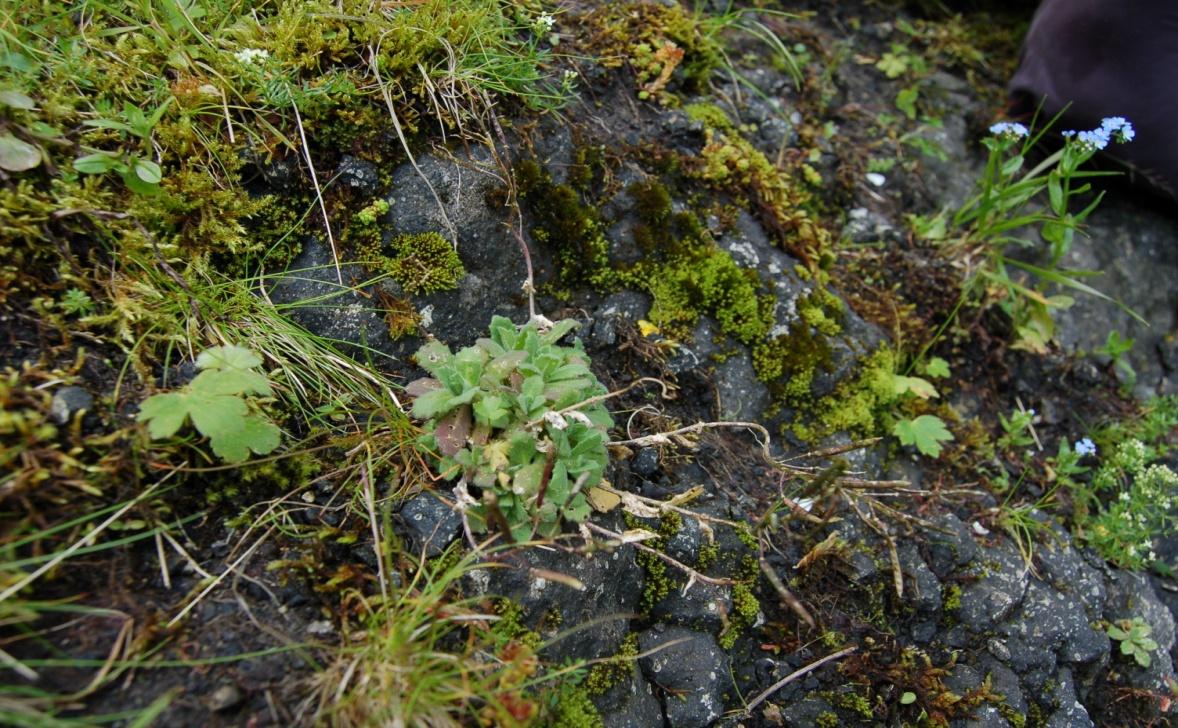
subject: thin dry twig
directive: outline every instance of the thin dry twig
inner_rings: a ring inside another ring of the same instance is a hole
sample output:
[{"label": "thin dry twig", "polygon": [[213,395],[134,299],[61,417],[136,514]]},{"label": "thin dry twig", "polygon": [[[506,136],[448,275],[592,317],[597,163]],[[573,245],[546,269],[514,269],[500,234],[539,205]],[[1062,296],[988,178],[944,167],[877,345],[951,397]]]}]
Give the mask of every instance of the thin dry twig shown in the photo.
[{"label": "thin dry twig", "polygon": [[783,463],[790,463],[798,460],[827,458],[871,446],[879,442],[882,438],[877,437],[867,439],[830,447],[818,450],[805,452],[782,460]]},{"label": "thin dry twig", "polygon": [[[633,382],[624,388],[586,399],[554,412],[554,414],[561,415],[613,398],[623,395],[639,385],[652,382],[658,384],[662,389],[662,397],[667,398],[670,386],[658,378],[644,377]],[[540,417],[524,425],[529,428],[537,426],[544,421],[544,417]],[[609,446],[630,444],[630,440],[605,443]],[[674,433],[666,433],[669,435]]]},{"label": "thin dry twig", "polygon": [[426,185],[434,199],[451,241],[456,250],[458,243],[458,236],[456,228],[450,220],[443,203],[432,183],[423,172],[413,155],[399,120],[392,97],[380,73],[377,60],[380,42],[374,47],[368,46],[370,66],[385,103],[398,138],[413,168]]},{"label": "thin dry twig", "polygon": [[839,659],[856,651],[859,646],[851,646],[840,651],[824,657],[797,670],[771,686],[749,702],[745,709],[745,715],[751,715],[752,710],[778,690],[798,678],[833,660]]},{"label": "thin dry twig", "polygon": [[[697,580],[719,586],[730,586],[740,583],[732,579],[710,577],[684,564],[662,552],[630,539],[629,544],[641,550],[651,554],[670,565],[681,570],[690,577],[683,589],[684,594]],[[625,539],[624,535],[587,521],[583,524],[591,530],[607,537],[621,541]]]},{"label": "thin dry twig", "polygon": [[311,156],[299,110],[293,98],[291,102],[294,113],[302,147],[323,219],[327,237],[329,242],[339,285],[343,286],[342,273],[338,253],[331,227],[330,220],[323,197],[322,192]]},{"label": "thin dry twig", "polygon": [[129,510],[147,498],[161,485],[179,471],[173,470],[150,486],[138,496],[130,501],[85,535],[37,569],[4,590],[0,595],[0,603],[16,594],[44,574],[52,570],[59,564],[85,545],[93,542],[99,534],[121,518]]},{"label": "thin dry twig", "polygon": [[760,441],[762,455],[771,463],[777,463],[770,451],[770,436],[766,428],[756,422],[732,421],[718,421],[714,422],[700,422],[674,430],[626,440],[608,442],[607,446],[646,446],[670,443],[673,436],[693,433],[712,428],[744,428],[754,430],[762,435],[764,439]]},{"label": "thin dry twig", "polygon": [[620,496],[626,495],[644,503],[649,504],[658,509],[671,510],[699,521],[722,524],[734,528],[740,528],[743,524],[680,507],[673,503],[643,496],[633,492],[617,490],[603,482],[596,487],[607,492]]},{"label": "thin dry twig", "polygon": [[235,572],[240,565],[257,550],[257,549],[269,536],[276,527],[272,526],[260,537],[196,596],[189,604],[167,623],[167,627],[170,628],[180,621],[206,596],[223,581],[226,576]]},{"label": "thin dry twig", "polygon": [[785,585],[772,567],[765,558],[762,551],[758,561],[761,571],[787,606],[812,629],[816,628],[816,622],[813,617],[800,601]]}]

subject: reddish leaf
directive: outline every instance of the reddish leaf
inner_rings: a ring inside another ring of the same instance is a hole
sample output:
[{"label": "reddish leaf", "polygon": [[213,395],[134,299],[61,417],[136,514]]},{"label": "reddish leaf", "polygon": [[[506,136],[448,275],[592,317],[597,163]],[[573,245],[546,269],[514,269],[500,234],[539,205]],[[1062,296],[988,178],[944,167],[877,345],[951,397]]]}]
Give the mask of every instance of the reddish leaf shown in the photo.
[{"label": "reddish leaf", "polygon": [[469,405],[465,405],[456,409],[438,421],[435,433],[439,448],[444,455],[451,456],[462,450],[470,433],[471,427],[471,409]]}]

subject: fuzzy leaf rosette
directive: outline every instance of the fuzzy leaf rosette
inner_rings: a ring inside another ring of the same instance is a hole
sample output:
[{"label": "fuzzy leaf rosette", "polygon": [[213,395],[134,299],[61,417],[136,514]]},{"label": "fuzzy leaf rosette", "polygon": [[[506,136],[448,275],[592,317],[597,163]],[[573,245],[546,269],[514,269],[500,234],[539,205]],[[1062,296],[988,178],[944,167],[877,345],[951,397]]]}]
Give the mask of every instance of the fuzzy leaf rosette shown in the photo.
[{"label": "fuzzy leaf rosette", "polygon": [[431,457],[443,478],[458,480],[453,490],[472,530],[483,533],[489,524],[509,528],[515,541],[537,536],[550,537],[558,533],[563,520],[582,522],[590,514],[585,492],[600,482],[608,460],[606,431],[614,424],[607,410],[598,402],[580,404],[607,392],[589,369],[589,359],[578,339],[569,347],[557,343],[578,324],[566,319],[543,329],[534,320],[521,328],[506,318],[494,316],[488,336],[454,354],[441,342],[431,341],[419,349],[414,358],[431,376],[410,382],[406,392],[415,398],[411,414],[425,421],[425,431],[416,446]]}]

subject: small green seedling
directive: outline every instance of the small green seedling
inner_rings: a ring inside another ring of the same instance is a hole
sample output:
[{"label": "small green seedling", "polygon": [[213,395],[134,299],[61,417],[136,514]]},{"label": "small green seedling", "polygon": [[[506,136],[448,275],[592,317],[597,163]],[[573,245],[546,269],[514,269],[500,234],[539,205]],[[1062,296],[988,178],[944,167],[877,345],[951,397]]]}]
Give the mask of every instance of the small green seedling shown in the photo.
[{"label": "small green seedling", "polygon": [[96,307],[95,303],[91,297],[85,292],[77,288],[71,288],[63,293],[58,304],[61,310],[68,315],[76,315],[82,317],[88,316],[95,313]]},{"label": "small green seedling", "polygon": [[953,436],[946,427],[943,420],[937,416],[925,414],[912,419],[904,419],[897,421],[893,427],[892,434],[899,438],[901,444],[908,446],[914,445],[922,454],[935,458],[940,455],[942,448],[941,442],[953,440]]},{"label": "small green seedling", "polygon": [[213,452],[224,461],[232,463],[246,461],[251,451],[262,456],[272,451],[280,444],[280,430],[257,407],[257,403],[250,395],[268,397],[274,394],[266,375],[255,370],[262,364],[262,359],[252,351],[239,346],[227,345],[206,350],[197,357],[196,366],[202,370],[190,383],[180,390],[153,395],[142,403],[137,421],[147,423],[148,432],[154,440],[171,437],[190,419],[198,431],[209,439]]},{"label": "small green seedling", "polygon": [[1152,628],[1141,617],[1136,617],[1131,620],[1120,620],[1115,624],[1109,625],[1106,630],[1110,638],[1120,643],[1121,655],[1132,656],[1139,666],[1147,669],[1151,663],[1151,652],[1159,648],[1157,642],[1151,638]]}]

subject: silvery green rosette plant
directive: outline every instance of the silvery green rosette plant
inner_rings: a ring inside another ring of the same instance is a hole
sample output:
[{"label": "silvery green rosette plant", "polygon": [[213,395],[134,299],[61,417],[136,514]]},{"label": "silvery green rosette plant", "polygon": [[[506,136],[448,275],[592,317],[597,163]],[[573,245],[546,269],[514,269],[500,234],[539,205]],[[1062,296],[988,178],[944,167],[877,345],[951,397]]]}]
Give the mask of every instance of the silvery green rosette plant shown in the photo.
[{"label": "silvery green rosette plant", "polygon": [[433,340],[420,348],[414,358],[431,376],[410,382],[406,391],[415,398],[411,414],[425,421],[425,434],[418,439],[418,448],[431,457],[443,478],[458,479],[454,491],[473,531],[484,532],[489,524],[509,528],[514,540],[526,540],[534,534],[548,538],[559,532],[562,521],[583,522],[590,512],[585,492],[601,481],[607,461],[606,432],[613,422],[598,398],[607,392],[589,369],[589,359],[578,339],[571,347],[556,343],[578,325],[567,319],[543,328],[534,320],[519,328],[507,318],[495,316],[490,325],[490,336],[453,354],[445,344]]}]

